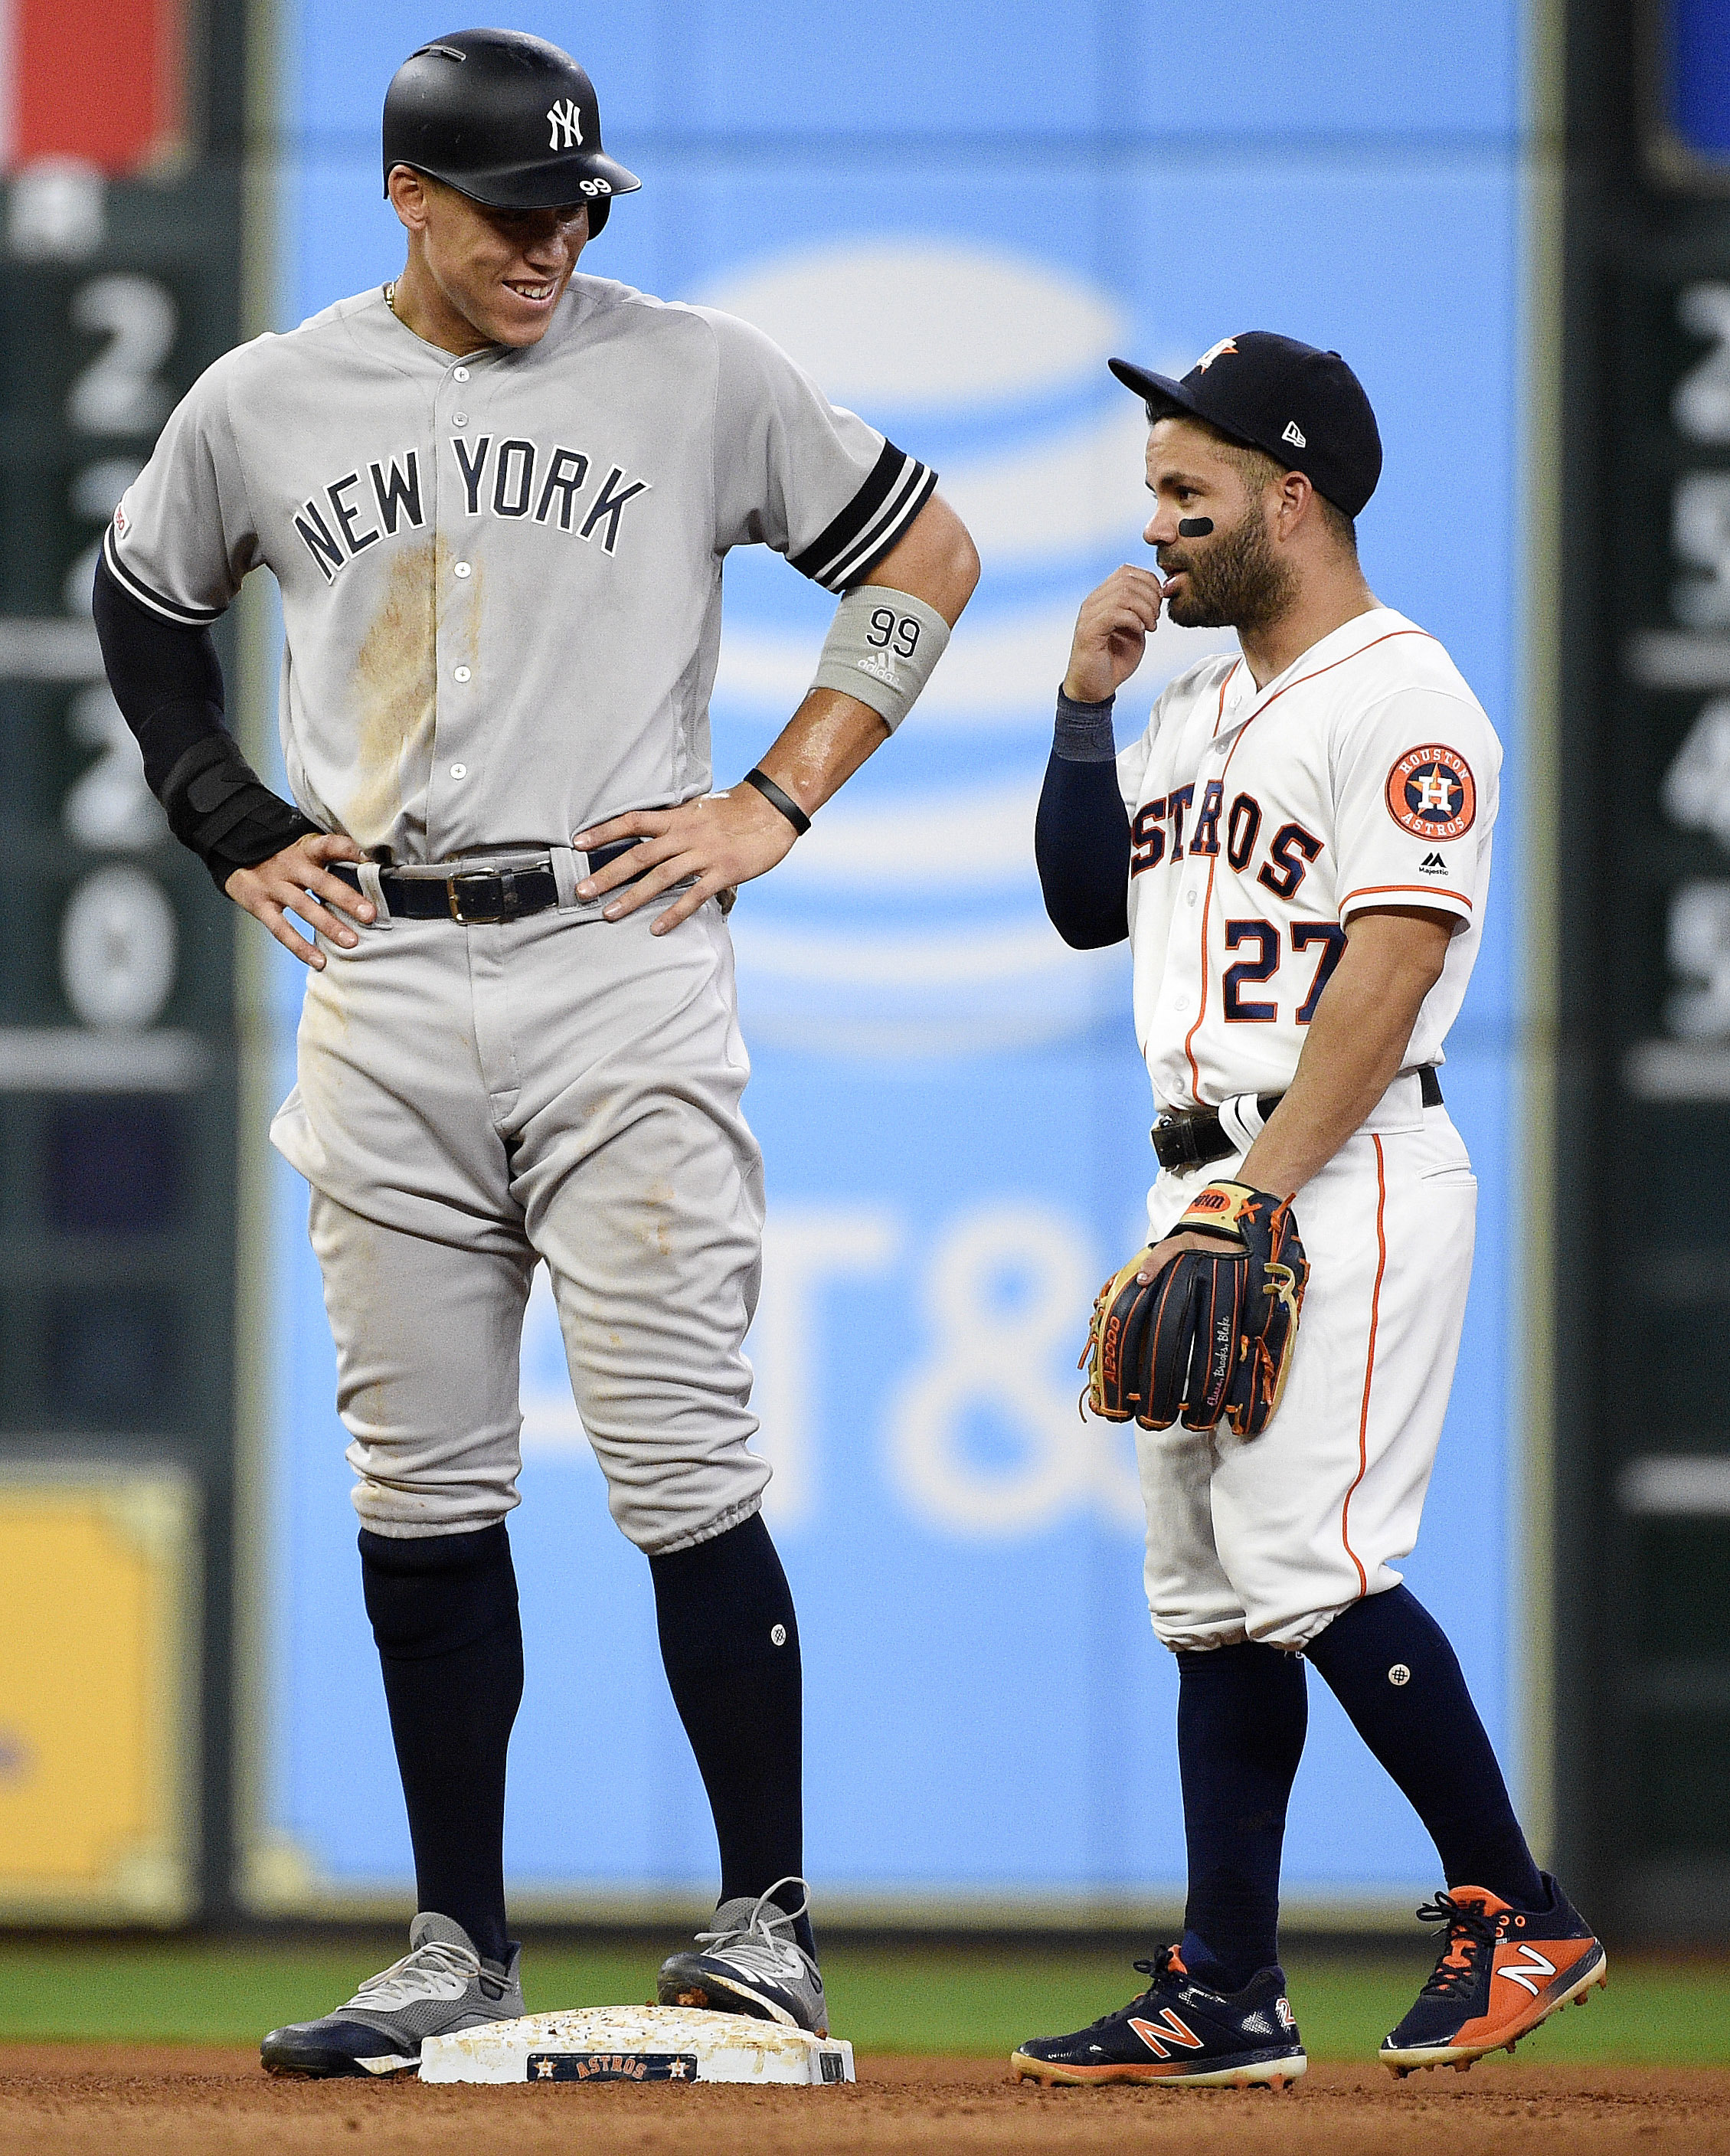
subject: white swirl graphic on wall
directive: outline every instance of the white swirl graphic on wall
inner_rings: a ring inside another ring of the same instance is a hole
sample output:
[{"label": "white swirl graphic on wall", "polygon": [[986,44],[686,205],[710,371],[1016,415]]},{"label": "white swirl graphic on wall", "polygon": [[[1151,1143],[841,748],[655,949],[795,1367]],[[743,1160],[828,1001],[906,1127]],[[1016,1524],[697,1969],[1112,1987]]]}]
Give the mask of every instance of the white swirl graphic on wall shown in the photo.
[{"label": "white swirl graphic on wall", "polygon": [[[1048,264],[987,249],[914,237],[809,249],[731,275],[701,296],[773,336],[837,403],[856,407],[940,470],[942,490],[970,526],[985,565],[981,586],[927,693],[901,734],[837,799],[772,877],[747,888],[732,919],[747,1038],[857,1056],[947,1055],[1031,1045],[1083,1032],[1123,1004],[1122,952],[1074,953],[1046,921],[1033,861],[1033,825],[1055,695],[1081,596],[1117,559],[1142,560],[1143,413],[1106,374],[1105,358],[1134,341],[1115,296]],[[714,705],[719,729],[736,726],[747,755],[772,741],[808,687],[823,632],[802,591],[789,607],[758,582],[730,596]],[[1229,637],[1163,626],[1122,705],[1118,737],[1127,738],[1164,681]]]}]

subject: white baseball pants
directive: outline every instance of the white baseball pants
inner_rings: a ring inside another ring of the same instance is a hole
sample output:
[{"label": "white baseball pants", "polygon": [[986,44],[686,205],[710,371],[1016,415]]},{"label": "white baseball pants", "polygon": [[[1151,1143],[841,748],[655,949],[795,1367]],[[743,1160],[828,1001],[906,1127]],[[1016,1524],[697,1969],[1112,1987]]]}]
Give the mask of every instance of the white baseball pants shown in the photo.
[{"label": "white baseball pants", "polygon": [[[1312,1269],[1286,1390],[1276,1415],[1259,1438],[1239,1440],[1224,1423],[1210,1432],[1135,1430],[1147,1526],[1145,1582],[1155,1632],[1171,1649],[1204,1650],[1253,1640],[1297,1650],[1353,1601],[1399,1583],[1392,1563],[1413,1549],[1449,1398],[1461,1331],[1473,1250],[1476,1185],[1465,1147],[1444,1108],[1422,1109],[1415,1076],[1399,1078],[1367,1123],[1295,1198],[1294,1212]],[[1207,1181],[1236,1177],[1240,1155],[1182,1173],[1162,1173],[1149,1194],[1150,1240],[1159,1240]]]}]

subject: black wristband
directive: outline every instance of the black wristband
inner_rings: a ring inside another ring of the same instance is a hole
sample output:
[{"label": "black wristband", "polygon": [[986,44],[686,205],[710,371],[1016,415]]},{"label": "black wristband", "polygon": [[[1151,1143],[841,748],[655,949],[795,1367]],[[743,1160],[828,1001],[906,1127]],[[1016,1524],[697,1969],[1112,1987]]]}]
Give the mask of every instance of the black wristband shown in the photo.
[{"label": "black wristband", "polygon": [[811,819],[789,794],[760,769],[752,769],[745,775],[743,783],[753,787],[792,824],[797,835],[803,835],[811,829]]},{"label": "black wristband", "polygon": [[163,783],[161,795],[173,834],[203,860],[220,890],[237,868],[254,866],[318,827],[264,786],[250,767],[232,736],[220,729],[195,742],[179,757]]}]

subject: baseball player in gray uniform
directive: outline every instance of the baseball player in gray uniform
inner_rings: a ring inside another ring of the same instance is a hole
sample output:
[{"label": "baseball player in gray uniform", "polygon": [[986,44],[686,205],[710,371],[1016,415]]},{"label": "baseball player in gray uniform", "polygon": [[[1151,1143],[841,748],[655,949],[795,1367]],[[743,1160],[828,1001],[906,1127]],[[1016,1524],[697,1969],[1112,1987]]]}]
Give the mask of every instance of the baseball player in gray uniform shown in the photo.
[{"label": "baseball player in gray uniform", "polygon": [[[761,1156],[740,1110],[747,1075],[725,915],[737,886],[770,870],[911,706],[976,583],[978,556],[925,466],[824,396],[771,341],[742,321],[573,273],[617,195],[640,183],[603,151],[593,87],[570,56],[532,36],[475,29],[424,45],[393,79],[384,109],[384,184],[408,239],[401,276],[224,356],[193,386],[113,517],[95,603],[111,683],[173,828],[230,896],[310,968],[295,1086],[271,1135],[311,1187],[311,1226],[334,1335],[364,1578],[415,1852],[418,1903],[408,1954],[328,2016],[266,2037],[264,2065],[305,2075],[388,2073],[414,2066],[423,2039],[521,2014],[520,1951],[506,1937],[501,1838],[507,1743],[522,1684],[521,1640],[505,1517],[518,1501],[520,1331],[534,1265],[548,1265],[577,1399],[620,1527],[649,1558],[666,1673],[711,1799],[721,1851],[721,1902],[711,1927],[661,1969],[659,1996],[822,2030],[827,2017],[803,1882],[799,1638],[786,1579],[759,1512],[765,1482],[742,1344],[757,1296],[763,1195]],[[747,542],[771,545],[840,601],[810,691],[756,771],[713,793],[708,725],[726,552]],[[285,633],[280,723],[293,807],[263,787],[227,731],[210,627],[260,565],[280,586]]]}]

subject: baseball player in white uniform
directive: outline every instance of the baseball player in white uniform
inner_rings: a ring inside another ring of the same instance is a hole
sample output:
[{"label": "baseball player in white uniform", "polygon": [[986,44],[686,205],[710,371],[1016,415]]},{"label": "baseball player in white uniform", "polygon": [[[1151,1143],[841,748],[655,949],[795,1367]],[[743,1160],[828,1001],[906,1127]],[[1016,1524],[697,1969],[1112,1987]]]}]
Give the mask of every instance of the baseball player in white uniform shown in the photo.
[{"label": "baseball player in white uniform", "polygon": [[[1259,1435],[1138,1412],[1137,1446],[1147,1522],[1146,1584],[1154,1629],[1181,1668],[1178,1737],[1190,1877],[1184,1938],[1137,1965],[1148,1988],[1086,2030],[1024,2044],[1014,2070],[1043,2082],[1286,2083],[1306,2065],[1276,1948],[1281,1840],[1306,1727],[1306,1660],[1314,1664],[1434,1836],[1448,1885],[1420,1913],[1445,1927],[1435,1974],[1380,2053],[1396,2074],[1445,2062],[1466,2066],[1605,1979],[1603,1948],[1529,1851],[1451,1648],[1394,1568],[1414,1545],[1460,1342],[1472,1253],[1476,1182],[1442,1100],[1444,1040],[1466,994],[1486,908],[1501,748],[1485,712],[1438,641],[1373,597],[1359,564],[1353,522],[1379,477],[1382,447],[1368,398],[1341,357],[1264,331],[1222,340],[1179,382],[1113,360],[1112,371],[1147,403],[1154,571],[1121,567],[1081,608],[1040,814],[1037,849],[1050,911],[1072,944],[1132,941],[1136,1028],[1159,1107],[1148,1250],[1120,1279],[1155,1297],[1179,1266],[1247,1265],[1246,1245],[1206,1223],[1288,1204],[1309,1268],[1281,1392]],[[1168,685],[1141,737],[1115,755],[1111,709],[1163,613],[1179,625],[1235,628],[1241,654],[1204,659]]]},{"label": "baseball player in white uniform", "polygon": [[[605,154],[588,76],[558,48],[515,32],[480,29],[433,40],[396,74],[384,107],[384,186],[408,239],[402,275],[213,365],[182,403],[112,521],[95,603],[112,683],[173,826],[227,892],[309,966],[297,1079],[271,1135],[311,1186],[311,1224],[336,1342],[365,1580],[414,1849],[418,1902],[408,1955],[323,2019],[271,2032],[263,2058],[277,2072],[378,2075],[413,2067],[423,2039],[521,2013],[518,1948],[506,1937],[501,1856],[506,1753],[523,1675],[506,1514],[518,1502],[520,1329],[533,1268],[549,1267],[578,1404],[621,1528],[649,1557],[665,1665],[716,1815],[722,1878],[712,1925],[660,1971],[660,1997],[822,2030],[827,2016],[801,1872],[799,1639],[786,1578],[758,1511],[765,1483],[742,1345],[758,1291],[762,1163],[740,1107],[747,1075],[725,913],[737,887],[778,864],[822,804],[906,716],[974,585],[978,557],[926,467],[822,393],[771,341],[743,322],[577,273],[578,255],[636,177]],[[724,557],[767,543],[839,598],[812,689],[757,770],[713,793],[706,707],[717,662]],[[285,632],[280,725],[293,807],[260,784],[226,730],[210,625],[259,566],[280,584]]]}]

